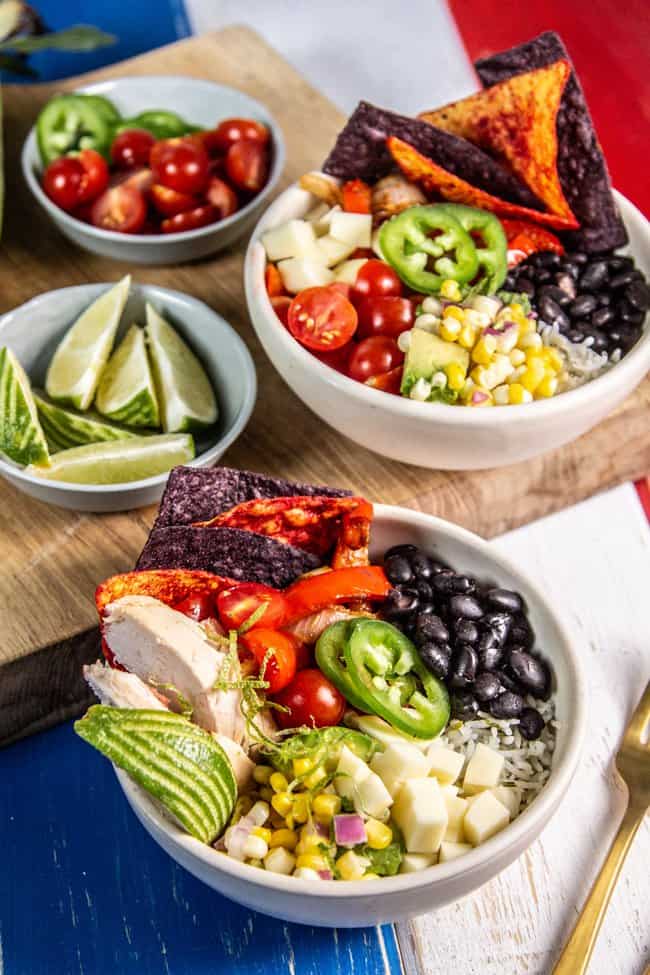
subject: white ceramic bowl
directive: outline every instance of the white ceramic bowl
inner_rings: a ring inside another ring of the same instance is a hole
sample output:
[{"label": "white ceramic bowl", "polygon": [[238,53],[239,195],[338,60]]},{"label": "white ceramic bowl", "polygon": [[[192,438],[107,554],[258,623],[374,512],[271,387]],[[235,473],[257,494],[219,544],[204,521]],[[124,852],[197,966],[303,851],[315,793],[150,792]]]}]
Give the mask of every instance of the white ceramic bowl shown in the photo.
[{"label": "white ceramic bowl", "polygon": [[434,866],[421,872],[382,879],[374,883],[301,880],[269,873],[231,859],[190,837],[162,813],[159,807],[123,771],[117,770],[118,779],[133,810],[152,837],[176,861],[209,886],[245,906],[288,921],[325,926],[355,927],[390,922],[434,910],[467,894],[498,874],[531,845],[557,808],[573,777],[585,729],[586,693],[577,650],[557,612],[540,589],[518,567],[477,536],[438,518],[406,509],[376,505],[371,549],[377,559],[392,544],[407,542],[418,544],[463,571],[520,591],[525,598],[538,643],[553,666],[556,685],[554,696],[559,727],[553,766],[548,782],[535,800],[511,825],[471,853],[447,864]]},{"label": "white ceramic bowl", "polygon": [[[466,470],[506,466],[546,452],[574,440],[597,424],[630,394],[650,368],[650,330],[648,326],[640,340],[618,365],[599,378],[575,390],[532,404],[480,410],[417,402],[372,389],[341,374],[327,366],[299,344],[279,322],[267,297],[264,280],[265,254],[259,238],[267,230],[291,218],[302,217],[314,203],[314,196],[293,185],[277,198],[259,222],[249,245],[244,267],[247,302],[252,324],[269,358],[289,387],[324,421],[357,443],[386,457],[427,468]],[[629,250],[646,276],[650,276],[650,223],[627,199],[616,194],[630,237]]]},{"label": "white ceramic bowl", "polygon": [[[255,368],[248,349],[240,337],[224,319],[202,302],[179,292],[157,286],[133,284],[121,321],[117,337],[118,342],[132,322],[144,323],[145,302],[151,302],[173,325],[198,355],[211,380],[218,400],[220,415],[216,426],[195,437],[196,457],[189,462],[191,466],[208,467],[213,465],[246,427],[255,403],[257,387]],[[0,317],[0,347],[7,346],[16,354],[35,387],[43,387],[48,364],[60,340],[73,322],[111,284],[106,283],[69,287],[42,294]],[[141,480],[112,485],[84,485],[52,481],[29,474],[22,468],[0,455],[0,474],[20,490],[40,500],[63,507],[82,511],[105,512],[133,509],[160,500],[167,478],[167,473]]]},{"label": "white ceramic bowl", "polygon": [[176,112],[189,123],[211,128],[227,117],[250,117],[268,125],[272,135],[273,153],[268,182],[259,194],[238,212],[219,222],[191,231],[165,235],[130,235],[99,229],[76,219],[59,208],[46,195],[40,185],[42,166],[36,139],[35,126],[31,129],[23,147],[21,160],[24,176],[33,195],[64,235],[84,249],[118,260],[150,265],[173,264],[197,259],[230,246],[249,230],[259,216],[277,184],[284,166],[285,148],[281,130],[266,108],[245,93],[229,87],[185,76],[144,76],[122,78],[81,87],[80,92],[105,96],[110,99],[126,119],[146,110],[160,108]]}]

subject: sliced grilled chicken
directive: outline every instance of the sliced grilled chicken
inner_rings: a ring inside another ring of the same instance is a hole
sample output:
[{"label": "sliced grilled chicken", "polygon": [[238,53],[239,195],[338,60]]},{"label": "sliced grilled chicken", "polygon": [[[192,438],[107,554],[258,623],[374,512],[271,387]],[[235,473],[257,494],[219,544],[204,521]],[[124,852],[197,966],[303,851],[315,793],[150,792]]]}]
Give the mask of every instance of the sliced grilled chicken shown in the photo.
[{"label": "sliced grilled chicken", "polygon": [[426,198],[420,189],[399,174],[391,174],[378,181],[372,189],[371,206],[373,217],[373,222],[375,226],[384,220],[393,216],[412,206],[427,203]]},{"label": "sliced grilled chicken", "polygon": [[83,672],[84,678],[98,698],[104,704],[119,708],[127,708],[156,710],[167,709],[167,705],[161,697],[135,674],[118,670],[98,661],[93,664],[83,666]]}]

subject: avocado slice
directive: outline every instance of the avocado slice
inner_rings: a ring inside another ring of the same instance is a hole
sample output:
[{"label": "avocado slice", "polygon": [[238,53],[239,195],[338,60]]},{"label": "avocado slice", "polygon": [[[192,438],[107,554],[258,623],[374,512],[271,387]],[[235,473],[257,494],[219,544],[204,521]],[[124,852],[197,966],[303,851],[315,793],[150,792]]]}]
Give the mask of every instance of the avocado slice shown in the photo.
[{"label": "avocado slice", "polygon": [[[443,371],[448,364],[457,363],[466,373],[469,366],[469,352],[457,344],[446,341],[427,331],[414,327],[411,332],[411,343],[406,353],[400,391],[403,396],[408,396],[415,383],[421,378],[430,381],[436,372]],[[447,389],[434,391],[431,397],[450,402],[456,400],[456,394]]]}]

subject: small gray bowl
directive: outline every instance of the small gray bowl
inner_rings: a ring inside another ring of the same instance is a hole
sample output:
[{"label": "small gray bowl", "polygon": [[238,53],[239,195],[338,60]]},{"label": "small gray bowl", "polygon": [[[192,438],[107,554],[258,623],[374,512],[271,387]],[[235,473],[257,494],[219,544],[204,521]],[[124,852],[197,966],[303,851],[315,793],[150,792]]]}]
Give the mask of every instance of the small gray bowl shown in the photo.
[{"label": "small gray bowl", "polygon": [[78,220],[55,205],[41,189],[40,178],[43,168],[38,149],[35,126],[31,128],[23,147],[21,158],[23,173],[32,194],[65,236],[84,249],[121,261],[151,265],[175,264],[201,258],[230,246],[252,228],[266,205],[281,176],[285,160],[285,145],[280,128],[264,106],[241,91],[225,86],[185,76],[143,76],[122,78],[81,87],[78,92],[101,95],[110,99],[125,118],[132,117],[143,111],[159,108],[176,112],[190,123],[211,128],[228,117],[249,117],[264,123],[270,128],[273,145],[271,167],[267,184],[259,194],[235,214],[216,223],[190,231],[164,235],[130,235],[100,229]]},{"label": "small gray bowl", "polygon": [[[132,322],[144,323],[145,303],[149,302],[170,321],[199,357],[213,384],[219,405],[219,420],[215,426],[195,436],[196,456],[189,466],[208,467],[215,463],[246,427],[255,403],[257,388],[255,368],[250,353],[241,338],[224,319],[202,302],[177,291],[151,285],[133,284],[121,321],[117,337],[118,342]],[[15,353],[35,387],[43,387],[48,364],[60,340],[79,315],[104,291],[115,282],[69,287],[42,294],[0,317],[0,347],[7,346]],[[112,512],[133,509],[160,500],[167,478],[167,473],[141,480],[111,485],[85,485],[52,481],[30,474],[0,454],[0,474],[20,490],[37,499],[66,508],[91,512]]]}]

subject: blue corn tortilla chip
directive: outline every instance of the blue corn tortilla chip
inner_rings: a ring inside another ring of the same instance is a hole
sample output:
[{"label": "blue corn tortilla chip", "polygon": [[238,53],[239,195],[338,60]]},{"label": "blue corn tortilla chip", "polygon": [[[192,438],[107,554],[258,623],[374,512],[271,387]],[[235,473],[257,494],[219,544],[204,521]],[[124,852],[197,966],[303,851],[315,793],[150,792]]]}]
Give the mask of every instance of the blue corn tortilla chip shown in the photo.
[{"label": "blue corn tortilla chip", "polygon": [[[579,230],[566,233],[563,238],[569,247],[590,252],[599,252],[618,248],[627,243],[628,237],[613,196],[605,159],[597,137],[581,85],[574,68],[565,87],[557,118],[558,151],[557,168],[564,194],[574,214],[581,225]],[[565,59],[572,63],[561,39],[555,32],[548,31],[529,41],[505,51],[478,60],[474,65],[484,87],[490,87],[513,76],[549,65],[558,60]]]},{"label": "blue corn tortilla chip", "polygon": [[463,180],[502,199],[543,211],[543,205],[529,189],[504,167],[481,149],[464,139],[446,132],[421,120],[406,117],[361,101],[339,135],[335,145],[323,166],[323,171],[344,181],[357,178],[372,184],[395,169],[395,164],[385,142],[390,135],[408,143],[420,153]]},{"label": "blue corn tortilla chip", "polygon": [[195,528],[184,525],[153,528],[136,565],[136,570],[171,568],[199,569],[235,579],[262,583],[278,588],[285,588],[303,573],[318,567],[321,561],[317,556],[259,534],[230,528]]}]

